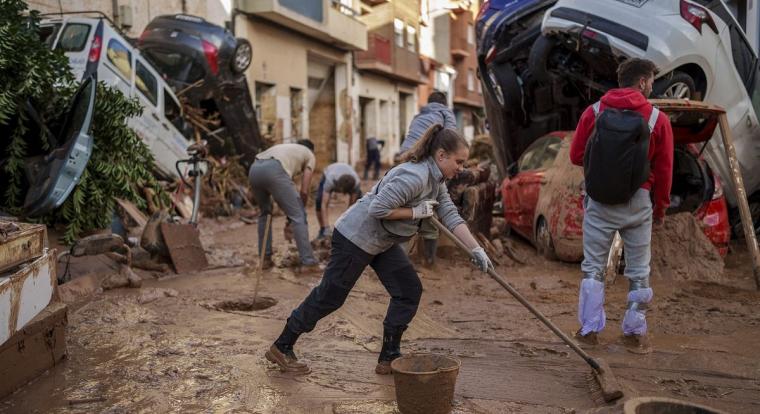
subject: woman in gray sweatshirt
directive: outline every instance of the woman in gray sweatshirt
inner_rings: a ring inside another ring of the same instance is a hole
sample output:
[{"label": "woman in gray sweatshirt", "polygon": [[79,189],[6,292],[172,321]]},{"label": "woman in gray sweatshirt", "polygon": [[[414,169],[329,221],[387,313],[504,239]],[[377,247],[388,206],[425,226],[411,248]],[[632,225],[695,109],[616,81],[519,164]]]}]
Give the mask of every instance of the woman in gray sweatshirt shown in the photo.
[{"label": "woman in gray sweatshirt", "polygon": [[462,170],[469,154],[468,144],[456,130],[433,125],[405,155],[405,162],[395,167],[363,197],[343,214],[336,223],[332,239],[331,255],[321,282],[291,314],[281,335],[266,353],[266,359],[279,365],[282,370],[298,373],[309,373],[309,367],[296,358],[293,347],[300,334],[312,331],[318,321],[340,307],[366,267],[371,266],[391,297],[384,324],[383,343],[375,372],[379,374],[390,374],[390,362],[399,357],[401,336],[416,313],[422,292],[422,287],[419,277],[399,243],[407,241],[417,233],[422,220],[437,214],[442,223],[463,241],[472,251],[476,265],[484,272],[492,265],[490,259],[477,243],[450,198],[444,180],[453,177]]}]

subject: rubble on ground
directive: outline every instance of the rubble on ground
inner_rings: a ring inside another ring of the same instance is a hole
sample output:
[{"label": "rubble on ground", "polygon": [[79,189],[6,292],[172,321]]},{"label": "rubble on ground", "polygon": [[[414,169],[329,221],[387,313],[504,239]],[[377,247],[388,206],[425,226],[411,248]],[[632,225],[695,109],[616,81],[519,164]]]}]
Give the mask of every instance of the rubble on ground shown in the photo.
[{"label": "rubble on ground", "polygon": [[723,276],[724,262],[715,247],[703,232],[700,222],[690,213],[686,212],[667,216],[662,229],[654,229],[652,233],[652,256],[651,265],[653,277],[660,277],[666,279],[704,281],[719,282]]}]

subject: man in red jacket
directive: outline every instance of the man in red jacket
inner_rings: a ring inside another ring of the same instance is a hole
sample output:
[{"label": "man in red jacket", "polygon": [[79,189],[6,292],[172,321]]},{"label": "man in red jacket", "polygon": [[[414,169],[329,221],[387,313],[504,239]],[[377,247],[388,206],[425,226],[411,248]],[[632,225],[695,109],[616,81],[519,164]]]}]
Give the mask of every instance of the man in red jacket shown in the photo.
[{"label": "man in red jacket", "polygon": [[630,59],[621,64],[617,69],[619,88],[609,90],[598,103],[587,108],[582,115],[575,132],[570,151],[571,161],[576,165],[583,166],[587,143],[595,129],[595,124],[600,114],[608,108],[636,111],[647,121],[650,134],[648,153],[650,169],[649,177],[626,203],[614,204],[604,204],[585,195],[583,231],[584,259],[582,263],[583,279],[581,283],[579,301],[579,320],[581,327],[576,334],[576,339],[588,344],[598,344],[597,334],[605,327],[604,298],[604,269],[613,237],[618,231],[623,239],[626,265],[624,274],[629,280],[628,306],[622,324],[625,343],[635,352],[650,352],[645,314],[647,304],[652,300],[653,292],[649,285],[652,226],[658,227],[662,225],[665,212],[670,203],[669,197],[672,183],[673,151],[673,138],[671,125],[667,116],[654,109],[647,99],[650,94],[657,69],[651,61],[640,59]]}]

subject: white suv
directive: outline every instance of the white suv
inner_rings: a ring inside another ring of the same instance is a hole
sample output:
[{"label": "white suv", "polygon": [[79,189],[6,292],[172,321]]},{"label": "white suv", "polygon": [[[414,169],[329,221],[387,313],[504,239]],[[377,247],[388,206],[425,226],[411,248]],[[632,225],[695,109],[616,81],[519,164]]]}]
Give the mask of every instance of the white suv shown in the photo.
[{"label": "white suv", "polygon": [[[549,48],[575,50],[587,67],[599,77],[611,81],[615,80],[614,68],[623,60],[633,57],[645,58],[654,62],[660,70],[654,90],[656,94],[668,97],[700,99],[726,108],[746,189],[751,194],[760,195],[760,127],[757,122],[760,109],[760,80],[757,56],[749,44],[741,28],[722,1],[718,0],[560,0],[543,15],[542,34],[548,46],[545,55],[550,56]],[[721,149],[721,139],[712,139],[710,145],[714,146],[707,158],[730,188],[729,167]],[[561,63],[556,59],[546,58],[548,70]],[[735,206],[735,191],[728,191],[729,201]]]},{"label": "white suv", "polygon": [[159,174],[169,177],[177,177],[176,162],[187,156],[187,148],[191,143],[179,101],[172,90],[148,61],[111,24],[106,18],[72,17],[66,17],[57,19],[46,19],[41,24],[41,33],[45,41],[53,48],[62,49],[68,59],[75,77],[80,80],[95,74],[97,79],[117,88],[128,97],[136,97],[143,108],[142,115],[129,119],[128,124],[148,146],[155,158]]}]

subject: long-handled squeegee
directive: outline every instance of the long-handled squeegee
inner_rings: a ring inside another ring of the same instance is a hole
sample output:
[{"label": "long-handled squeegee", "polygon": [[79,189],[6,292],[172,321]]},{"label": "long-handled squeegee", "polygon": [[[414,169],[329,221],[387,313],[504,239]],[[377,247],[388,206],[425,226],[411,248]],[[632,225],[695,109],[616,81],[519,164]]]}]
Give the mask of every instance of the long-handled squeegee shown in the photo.
[{"label": "long-handled squeegee", "polygon": [[[599,384],[604,400],[608,402],[621,398],[623,394],[620,384],[612,372],[608,364],[601,358],[594,359],[574,342],[553,323],[547,318],[499,275],[492,268],[487,271],[492,278],[504,288],[565,343],[591,366],[595,378]],[[448,237],[461,249],[471,256],[472,254],[462,241],[438,221],[434,216],[429,219],[440,231]]]}]

